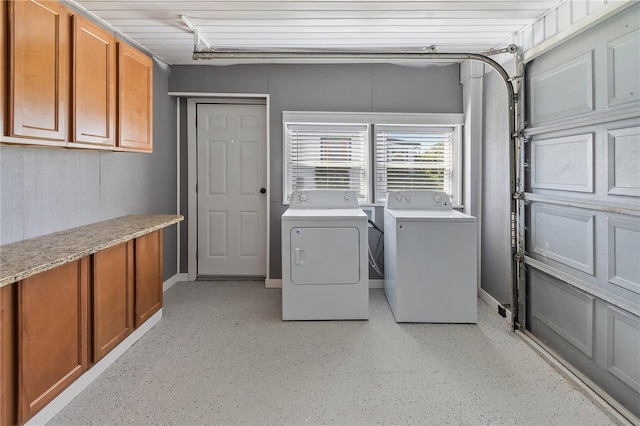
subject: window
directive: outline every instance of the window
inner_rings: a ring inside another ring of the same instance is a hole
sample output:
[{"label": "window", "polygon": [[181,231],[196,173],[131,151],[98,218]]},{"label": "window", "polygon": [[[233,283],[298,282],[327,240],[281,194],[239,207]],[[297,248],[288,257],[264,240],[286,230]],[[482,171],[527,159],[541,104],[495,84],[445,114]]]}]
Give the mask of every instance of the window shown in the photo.
[{"label": "window", "polygon": [[460,204],[460,175],[461,160],[459,147],[463,114],[343,113],[319,112],[283,112],[284,149],[283,154],[285,203],[289,202],[292,191],[312,189],[339,189],[356,191],[361,204],[385,203],[388,191],[416,189],[440,190],[448,193],[454,204]]},{"label": "window", "polygon": [[290,123],[285,125],[287,146],[285,157],[285,192],[288,200],[293,190],[320,189],[338,189],[355,191],[358,195],[360,202],[367,202],[369,185],[367,185],[368,176],[367,171],[369,138],[367,125],[327,124],[304,124]]},{"label": "window", "polygon": [[444,191],[453,198],[453,144],[455,136],[455,128],[439,128],[424,126],[381,126],[375,126],[376,166],[376,180],[375,203],[385,203],[387,191],[419,189]]}]

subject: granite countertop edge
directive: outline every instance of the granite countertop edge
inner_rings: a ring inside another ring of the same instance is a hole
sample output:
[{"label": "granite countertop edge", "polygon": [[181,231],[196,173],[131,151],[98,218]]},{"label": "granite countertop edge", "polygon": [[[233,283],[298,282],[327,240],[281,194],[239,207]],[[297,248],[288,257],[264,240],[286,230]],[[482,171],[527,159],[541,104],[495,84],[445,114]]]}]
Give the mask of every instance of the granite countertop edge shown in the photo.
[{"label": "granite countertop edge", "polygon": [[[185,218],[180,215],[131,215],[108,220],[9,244],[0,246],[0,287],[2,287],[98,252],[180,222]],[[56,251],[62,251],[61,255],[42,253],[35,262],[30,255],[30,246],[39,251],[46,251],[42,244],[57,244]],[[92,232],[95,228],[116,225],[122,228],[120,233],[113,238],[100,234],[96,235]],[[66,239],[72,239],[69,243],[70,248],[66,251],[64,243]],[[79,244],[80,248],[72,247]],[[77,239],[83,239],[78,243]]]}]

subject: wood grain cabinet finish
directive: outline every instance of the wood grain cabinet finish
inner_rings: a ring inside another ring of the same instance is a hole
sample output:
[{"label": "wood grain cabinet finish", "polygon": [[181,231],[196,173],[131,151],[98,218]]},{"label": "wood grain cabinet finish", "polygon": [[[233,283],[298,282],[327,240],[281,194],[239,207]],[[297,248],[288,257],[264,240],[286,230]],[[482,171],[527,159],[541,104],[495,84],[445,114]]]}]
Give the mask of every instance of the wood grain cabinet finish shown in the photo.
[{"label": "wood grain cabinet finish", "polygon": [[6,33],[7,23],[7,13],[8,3],[5,1],[1,1],[0,4],[0,129],[1,135],[5,135],[8,133],[5,127],[5,114],[7,105],[7,95],[6,91],[7,87],[7,65],[6,61],[7,49],[7,37]]},{"label": "wood grain cabinet finish", "polygon": [[96,253],[92,257],[92,327],[93,352],[92,361],[97,362],[127,337],[132,331],[134,326],[133,319],[134,296],[133,291],[134,272],[133,255],[133,240]]},{"label": "wood grain cabinet finish", "polygon": [[114,35],[108,32],[79,15],[73,15],[73,106],[72,113],[73,121],[72,142],[102,145],[107,146],[115,146],[116,134],[116,43]]},{"label": "wood grain cabinet finish", "polygon": [[136,328],[148,319],[162,307],[163,296],[162,271],[162,231],[161,230],[136,238],[135,243],[135,326]]},{"label": "wood grain cabinet finish", "polygon": [[9,95],[9,136],[33,138],[64,142],[68,140],[69,82],[70,20],[69,11],[58,2],[50,1],[22,0],[9,2]]},{"label": "wood grain cabinet finish", "polygon": [[16,375],[17,362],[16,357],[17,353],[16,348],[15,305],[16,290],[17,286],[15,283],[0,288],[0,425],[12,425],[17,423],[16,412],[16,406],[17,402],[16,395],[17,373]]},{"label": "wood grain cabinet finish", "polygon": [[87,370],[88,359],[87,355],[88,263],[88,258],[83,258],[28,278],[18,283],[17,317],[18,321],[18,421],[22,423],[34,415]]},{"label": "wood grain cabinet finish", "polygon": [[152,95],[153,63],[151,58],[125,43],[119,42],[118,47],[118,146],[127,149],[151,152],[152,148]]}]

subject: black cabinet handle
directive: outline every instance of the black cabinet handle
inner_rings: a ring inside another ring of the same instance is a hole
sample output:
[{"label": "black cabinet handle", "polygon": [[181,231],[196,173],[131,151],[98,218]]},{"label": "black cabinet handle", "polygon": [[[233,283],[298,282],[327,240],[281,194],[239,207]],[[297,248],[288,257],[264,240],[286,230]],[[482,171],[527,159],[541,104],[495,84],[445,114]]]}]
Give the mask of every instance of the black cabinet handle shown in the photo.
[{"label": "black cabinet handle", "polygon": [[265,194],[266,192],[266,188],[261,188],[260,191],[261,194]]}]

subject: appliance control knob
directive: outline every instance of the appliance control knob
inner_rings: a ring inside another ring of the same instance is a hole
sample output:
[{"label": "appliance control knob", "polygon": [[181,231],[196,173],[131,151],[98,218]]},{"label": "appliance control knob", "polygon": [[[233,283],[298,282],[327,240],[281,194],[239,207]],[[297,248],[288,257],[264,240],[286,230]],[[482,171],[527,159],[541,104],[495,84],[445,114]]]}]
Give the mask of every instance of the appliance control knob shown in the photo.
[{"label": "appliance control knob", "polygon": [[411,202],[411,197],[412,196],[408,195],[406,196],[405,197],[405,201],[407,202]]},{"label": "appliance control knob", "polygon": [[399,193],[397,193],[396,196],[396,200],[398,201],[402,201],[402,195]]},{"label": "appliance control knob", "polygon": [[434,202],[437,204],[441,204],[442,202],[442,195],[440,194],[435,194],[433,197]]},{"label": "appliance control knob", "polygon": [[299,198],[299,201],[304,202],[306,202],[308,199],[308,194],[304,193],[301,193],[298,198]]},{"label": "appliance control knob", "polygon": [[345,194],[344,196],[344,200],[347,201],[351,200],[350,199],[350,195],[349,194]]}]

